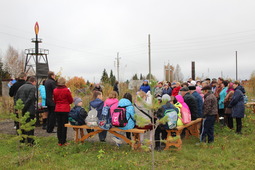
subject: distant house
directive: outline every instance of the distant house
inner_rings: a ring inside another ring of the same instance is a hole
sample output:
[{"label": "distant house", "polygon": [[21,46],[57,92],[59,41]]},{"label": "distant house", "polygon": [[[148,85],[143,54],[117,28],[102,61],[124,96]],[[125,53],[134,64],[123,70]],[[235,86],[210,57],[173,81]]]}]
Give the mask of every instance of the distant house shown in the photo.
[{"label": "distant house", "polygon": [[134,90],[138,91],[143,82],[143,80],[130,80],[128,87],[128,89],[133,90]]}]

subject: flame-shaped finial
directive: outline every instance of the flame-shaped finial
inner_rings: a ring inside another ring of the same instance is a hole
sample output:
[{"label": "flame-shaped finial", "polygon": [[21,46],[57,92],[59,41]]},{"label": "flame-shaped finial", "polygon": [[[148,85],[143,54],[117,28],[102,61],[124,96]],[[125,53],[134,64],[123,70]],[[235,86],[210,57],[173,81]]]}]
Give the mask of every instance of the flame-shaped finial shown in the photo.
[{"label": "flame-shaped finial", "polygon": [[38,35],[39,29],[39,25],[37,21],[34,27],[35,33],[37,35]]}]

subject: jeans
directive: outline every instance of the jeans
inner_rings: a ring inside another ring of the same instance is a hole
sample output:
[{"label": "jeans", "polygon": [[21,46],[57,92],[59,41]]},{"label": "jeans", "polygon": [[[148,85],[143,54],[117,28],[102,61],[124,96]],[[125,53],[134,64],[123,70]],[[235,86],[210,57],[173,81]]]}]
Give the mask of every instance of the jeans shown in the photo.
[{"label": "jeans", "polygon": [[206,116],[206,118],[204,118],[202,126],[202,131],[200,137],[200,141],[202,142],[206,142],[206,138],[208,135],[208,143],[210,143],[214,141],[214,127],[215,119],[215,115],[210,115]]}]

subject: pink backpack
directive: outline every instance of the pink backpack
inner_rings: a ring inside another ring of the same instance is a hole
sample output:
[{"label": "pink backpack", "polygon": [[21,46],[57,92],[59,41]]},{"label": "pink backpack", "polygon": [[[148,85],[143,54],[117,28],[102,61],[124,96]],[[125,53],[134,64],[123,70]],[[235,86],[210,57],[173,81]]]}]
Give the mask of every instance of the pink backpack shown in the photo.
[{"label": "pink backpack", "polygon": [[182,122],[185,124],[189,123],[190,121],[191,123],[191,114],[189,109],[185,107],[181,107],[180,111],[181,111],[182,118]]},{"label": "pink backpack", "polygon": [[118,107],[115,109],[114,110],[112,114],[112,121],[111,121],[113,126],[118,127],[125,127],[127,125],[128,121],[126,117],[126,108]]}]

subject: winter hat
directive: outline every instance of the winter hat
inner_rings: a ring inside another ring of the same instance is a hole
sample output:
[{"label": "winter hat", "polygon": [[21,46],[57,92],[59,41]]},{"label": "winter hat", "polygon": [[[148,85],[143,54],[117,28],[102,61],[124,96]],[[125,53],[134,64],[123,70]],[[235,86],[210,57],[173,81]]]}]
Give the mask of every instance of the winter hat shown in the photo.
[{"label": "winter hat", "polygon": [[75,96],[74,101],[75,107],[78,103],[82,102],[82,99],[77,97],[76,97]]},{"label": "winter hat", "polygon": [[192,80],[190,83],[192,87],[192,85],[195,86],[196,85],[196,81]]},{"label": "winter hat", "polygon": [[171,99],[169,95],[168,94],[164,94],[162,97],[162,101],[166,100],[167,101],[171,101]]},{"label": "winter hat", "polygon": [[189,86],[189,88],[188,86],[189,90],[196,90],[196,87],[194,86]]},{"label": "winter hat", "polygon": [[189,88],[187,87],[183,87],[179,90],[182,91],[189,91]]},{"label": "winter hat", "polygon": [[201,89],[202,90],[211,90],[211,87],[210,86],[206,86]]}]

